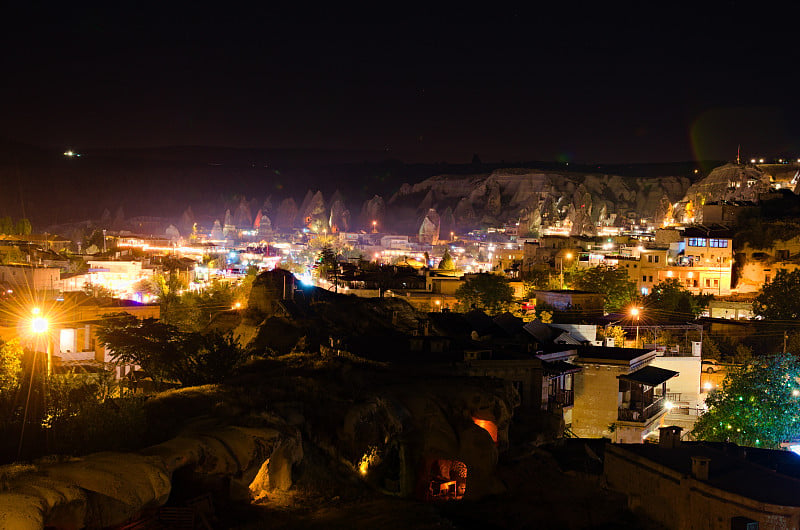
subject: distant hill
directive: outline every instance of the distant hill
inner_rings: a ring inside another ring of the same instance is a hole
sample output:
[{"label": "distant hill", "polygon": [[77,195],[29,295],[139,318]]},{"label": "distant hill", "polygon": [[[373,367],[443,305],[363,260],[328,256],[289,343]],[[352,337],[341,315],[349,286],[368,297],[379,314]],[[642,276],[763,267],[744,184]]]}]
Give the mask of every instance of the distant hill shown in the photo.
[{"label": "distant hill", "polygon": [[607,173],[640,177],[691,176],[697,162],[620,165],[588,165],[533,161],[516,163],[456,164],[439,163],[409,164],[387,158],[387,152],[351,150],[239,148],[211,146],[180,146],[144,148],[76,150],[80,157],[65,157],[62,149],[51,149],[0,139],[0,182],[4,191],[0,196],[0,215],[28,216],[36,227],[87,219],[98,219],[105,209],[114,212],[121,206],[127,216],[153,216],[177,218],[190,204],[198,218],[223,216],[225,206],[241,195],[258,204],[270,196],[273,204],[292,196],[299,204],[307,190],[320,190],[328,197],[339,190],[353,213],[357,214],[362,203],[376,194],[389,198],[405,183],[415,184],[435,175],[464,175],[491,172],[505,167],[534,168],[544,171]]}]

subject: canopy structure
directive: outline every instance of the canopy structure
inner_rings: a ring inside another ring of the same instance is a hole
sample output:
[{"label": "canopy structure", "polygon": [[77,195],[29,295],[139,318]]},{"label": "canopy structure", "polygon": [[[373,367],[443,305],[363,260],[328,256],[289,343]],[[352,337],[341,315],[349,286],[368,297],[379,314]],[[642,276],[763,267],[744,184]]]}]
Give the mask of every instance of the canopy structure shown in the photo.
[{"label": "canopy structure", "polygon": [[628,374],[617,376],[618,379],[634,382],[653,387],[662,383],[680,374],[678,372],[652,366],[647,366]]}]

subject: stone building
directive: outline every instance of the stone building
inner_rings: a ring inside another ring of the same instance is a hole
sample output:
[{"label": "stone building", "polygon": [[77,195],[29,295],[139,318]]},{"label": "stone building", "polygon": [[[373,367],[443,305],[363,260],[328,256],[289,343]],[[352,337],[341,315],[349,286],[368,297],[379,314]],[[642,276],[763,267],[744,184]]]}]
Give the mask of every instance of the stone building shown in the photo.
[{"label": "stone building", "polygon": [[571,362],[583,369],[574,376],[574,404],[571,429],[577,436],[590,438],[607,437],[618,443],[640,443],[657,428],[667,412],[665,406],[666,382],[679,373],[650,365],[655,360],[656,352],[648,349],[587,346],[578,346],[577,355]]},{"label": "stone building", "polygon": [[797,455],[792,452],[740,447],[730,444],[680,442],[680,428],[664,426],[661,430],[659,444],[606,445],[604,456],[604,476],[609,488],[627,494],[629,508],[642,513],[667,528],[718,530],[762,528],[777,529],[792,529],[800,527],[800,469]]}]

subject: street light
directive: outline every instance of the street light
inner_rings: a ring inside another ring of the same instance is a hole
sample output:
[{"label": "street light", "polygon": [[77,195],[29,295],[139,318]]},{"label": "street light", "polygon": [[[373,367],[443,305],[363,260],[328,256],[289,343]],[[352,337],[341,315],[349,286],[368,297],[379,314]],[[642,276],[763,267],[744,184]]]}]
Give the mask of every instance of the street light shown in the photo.
[{"label": "street light", "polygon": [[640,310],[638,307],[634,307],[630,309],[630,315],[635,318],[636,322],[636,337],[635,341],[636,347],[638,347],[639,333],[639,326]]},{"label": "street light", "polygon": [[52,358],[49,337],[46,335],[49,328],[49,323],[47,319],[41,315],[41,311],[37,306],[32,309],[33,318],[31,320],[31,330],[37,337],[44,336],[46,343],[46,375],[50,375],[52,368]]},{"label": "street light", "polygon": [[563,257],[559,258],[560,266],[560,283],[561,289],[565,288],[564,282],[563,265],[563,261],[564,257],[567,259],[572,259],[572,254],[568,252]]}]

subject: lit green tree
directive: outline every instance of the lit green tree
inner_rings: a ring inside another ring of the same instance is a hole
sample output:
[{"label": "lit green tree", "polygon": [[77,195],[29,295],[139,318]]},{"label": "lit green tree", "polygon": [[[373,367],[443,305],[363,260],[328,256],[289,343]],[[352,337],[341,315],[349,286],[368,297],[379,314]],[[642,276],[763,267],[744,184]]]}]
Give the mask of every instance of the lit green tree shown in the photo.
[{"label": "lit green tree", "polygon": [[455,264],[453,259],[450,254],[448,249],[445,249],[444,253],[438,267],[439,270],[447,271],[451,271],[455,270]]},{"label": "lit green tree", "polygon": [[779,269],[773,280],[764,286],[761,293],[756,298],[753,304],[754,313],[768,320],[794,320],[800,317],[800,268],[789,273],[783,269]]},{"label": "lit green tree", "polygon": [[594,267],[575,271],[571,278],[573,288],[587,291],[603,293],[605,310],[620,310],[631,304],[636,297],[636,284],[630,281],[627,272],[623,269],[601,265]]},{"label": "lit green tree", "polygon": [[326,278],[329,271],[333,270],[338,264],[337,254],[330,246],[326,245],[321,248],[317,257],[319,277],[322,278]]},{"label": "lit green tree", "polygon": [[661,282],[654,287],[651,293],[644,298],[643,303],[647,309],[647,313],[655,318],[664,320],[679,321],[694,320],[713,298],[713,295],[694,295],[684,289],[677,279],[673,278]]},{"label": "lit green tree", "polygon": [[693,430],[694,435],[698,440],[715,441],[730,441],[739,445],[772,448],[778,448],[781,442],[797,439],[800,434],[800,361],[795,355],[779,354],[751,359],[741,367],[731,369],[719,389],[709,394],[706,403],[709,410],[699,418]]},{"label": "lit green tree", "polygon": [[513,289],[507,280],[501,276],[488,273],[481,273],[469,277],[455,292],[459,307],[463,311],[468,311],[474,308],[483,310],[490,314],[505,312],[513,301]]}]

